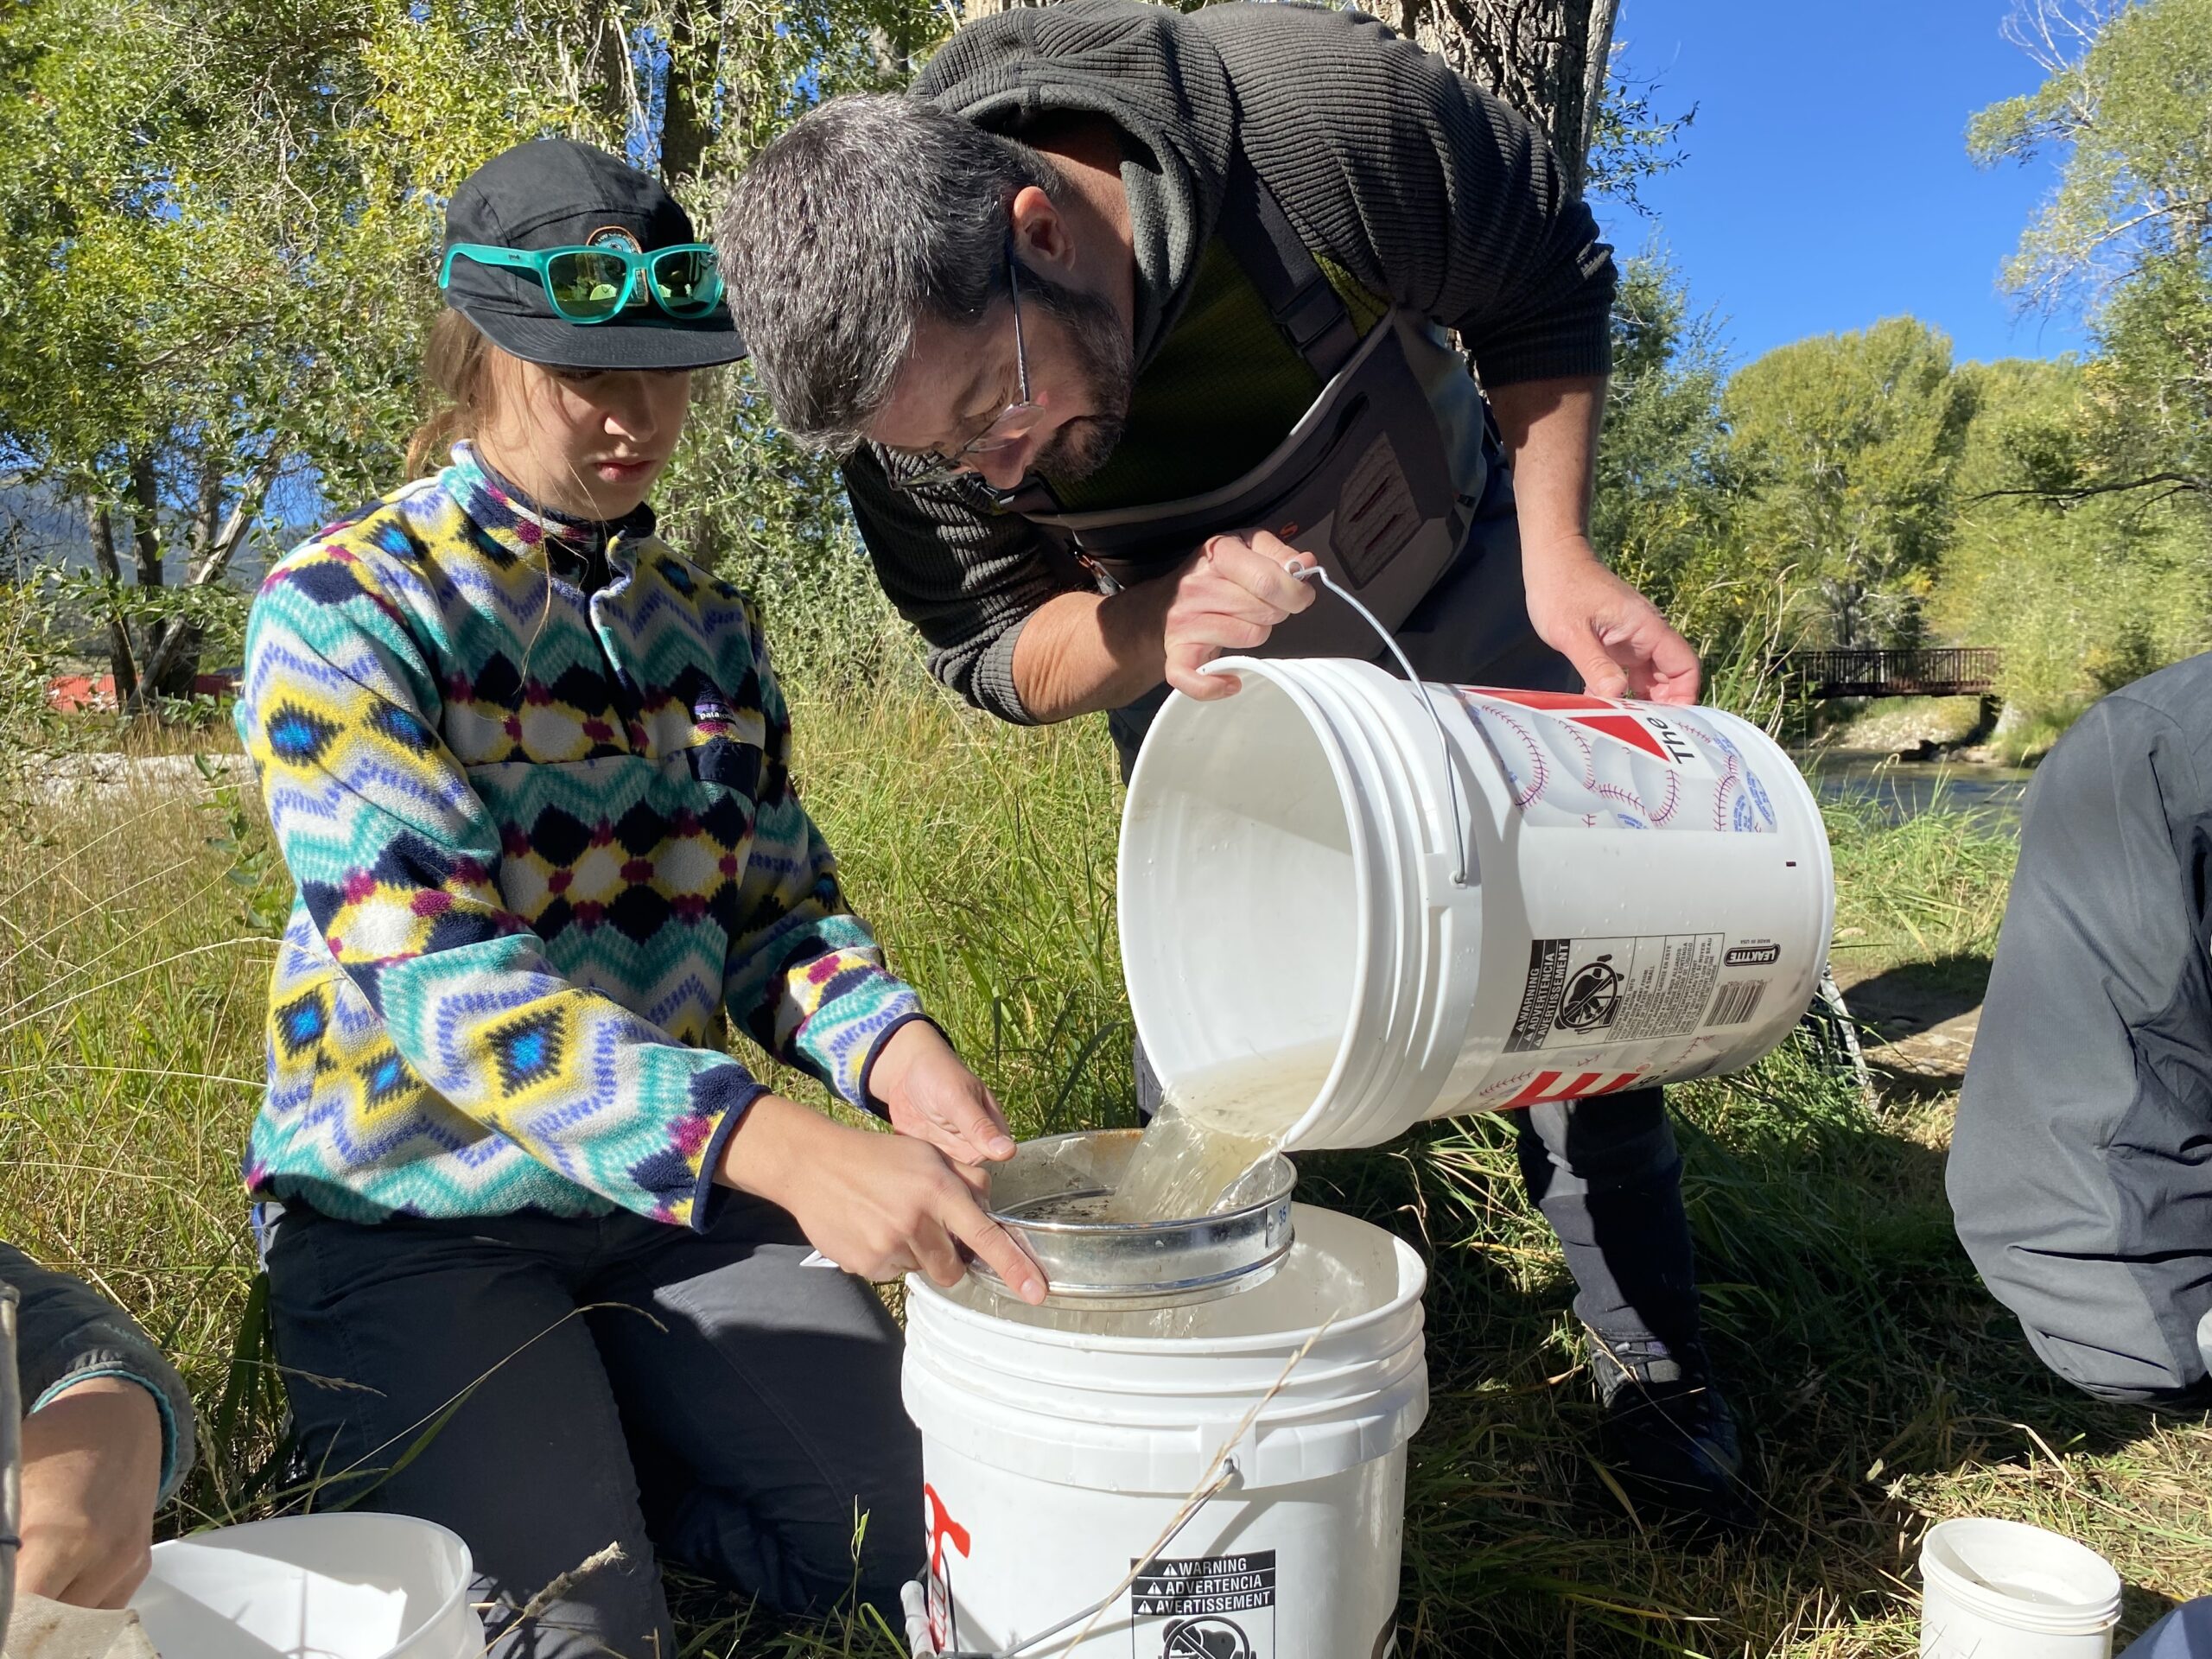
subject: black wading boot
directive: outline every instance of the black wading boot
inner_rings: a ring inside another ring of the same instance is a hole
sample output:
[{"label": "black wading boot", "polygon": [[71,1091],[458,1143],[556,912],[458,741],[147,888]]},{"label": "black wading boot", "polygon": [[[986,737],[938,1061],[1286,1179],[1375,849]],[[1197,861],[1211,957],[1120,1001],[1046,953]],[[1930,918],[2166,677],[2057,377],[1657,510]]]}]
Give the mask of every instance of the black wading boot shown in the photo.
[{"label": "black wading boot", "polygon": [[1643,1520],[1669,1519],[1729,1530],[1747,1529],[1756,1522],[1758,1505],[1744,1477],[1745,1462],[1734,1415],[1713,1381],[1712,1368],[1701,1344],[1694,1342],[1674,1351],[1655,1341],[1611,1343],[1586,1326],[1590,1361],[1601,1408],[1600,1453],[1609,1472],[1620,1483]]}]

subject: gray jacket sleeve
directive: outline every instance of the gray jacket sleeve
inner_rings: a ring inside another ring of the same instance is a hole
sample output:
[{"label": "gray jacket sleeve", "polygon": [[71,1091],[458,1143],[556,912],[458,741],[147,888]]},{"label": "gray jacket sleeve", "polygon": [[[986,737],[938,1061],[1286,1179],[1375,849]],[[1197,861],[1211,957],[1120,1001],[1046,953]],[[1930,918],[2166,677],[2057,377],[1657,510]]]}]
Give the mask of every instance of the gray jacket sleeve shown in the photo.
[{"label": "gray jacket sleeve", "polygon": [[2212,1306],[2212,987],[2207,968],[2208,799],[2202,715],[2185,727],[2175,715],[2208,690],[2207,659],[2196,659],[2107,699],[2076,723],[2045,762],[2029,792],[2020,856],[1961,1101],[1946,1178],[1960,1236],[1991,1291],[2018,1317],[2036,1352],[2060,1376],[2099,1397],[2140,1402],[2176,1400],[2205,1382],[2196,1326]]},{"label": "gray jacket sleeve", "polygon": [[69,1386],[99,1376],[124,1377],[141,1384],[152,1395],[162,1419],[164,1446],[161,1499],[165,1502],[176,1491],[191,1467],[194,1447],[194,1421],[191,1397],[180,1375],[129,1316],[75,1277],[41,1267],[10,1245],[0,1242],[0,1284],[12,1288],[17,1296],[17,1370],[24,1413],[29,1414]]},{"label": "gray jacket sleeve", "polygon": [[1295,5],[1206,6],[1191,22],[1215,38],[1238,90],[1242,146],[1310,248],[1333,256],[1363,287],[1459,331],[1485,388],[1545,378],[1602,376],[1611,370],[1610,315],[1617,270],[1589,207],[1570,194],[1556,157],[1534,124],[1431,54],[1359,12]]},{"label": "gray jacket sleeve", "polygon": [[1033,724],[1016,688],[1012,664],[1020,631],[1030,613],[1062,592],[1087,590],[1077,568],[1026,520],[988,511],[958,484],[907,490],[892,484],[874,447],[863,445],[844,462],[843,475],[855,518],[885,592],[903,617],[920,632],[928,645],[931,673],[972,705],[1012,723]]}]

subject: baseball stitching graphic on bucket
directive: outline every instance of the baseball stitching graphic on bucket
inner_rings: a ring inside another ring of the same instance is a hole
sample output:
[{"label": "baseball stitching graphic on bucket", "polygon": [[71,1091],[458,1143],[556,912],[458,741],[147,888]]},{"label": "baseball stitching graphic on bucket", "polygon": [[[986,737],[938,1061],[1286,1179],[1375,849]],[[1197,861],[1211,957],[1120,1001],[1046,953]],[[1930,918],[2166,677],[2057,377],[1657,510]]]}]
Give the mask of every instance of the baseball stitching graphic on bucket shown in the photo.
[{"label": "baseball stitching graphic on bucket", "polygon": [[[1501,1110],[1617,1092],[1660,1075],[1696,1075],[1689,1067],[1735,1047],[1731,1035],[1759,1016],[1784,953],[1779,941],[1708,931],[1531,939],[1527,976],[1504,1053],[1578,1051],[1585,1058],[1491,1077],[1477,1091],[1477,1104]],[[1458,701],[1497,760],[1515,814],[1529,829],[1692,832],[1707,836],[1777,836],[1783,830],[1774,786],[1709,710],[1665,709],[1591,696],[1485,688],[1453,688]],[[1679,1050],[1662,1065],[1622,1069],[1605,1064],[1603,1048],[1679,1039]]]},{"label": "baseball stitching graphic on bucket", "polygon": [[1738,747],[1699,709],[1674,710],[1578,694],[1455,687],[1459,700],[1491,746],[1510,781],[1516,806],[1535,825],[1630,829],[1694,828],[1737,833],[1775,833],[1778,825],[1772,797]]}]

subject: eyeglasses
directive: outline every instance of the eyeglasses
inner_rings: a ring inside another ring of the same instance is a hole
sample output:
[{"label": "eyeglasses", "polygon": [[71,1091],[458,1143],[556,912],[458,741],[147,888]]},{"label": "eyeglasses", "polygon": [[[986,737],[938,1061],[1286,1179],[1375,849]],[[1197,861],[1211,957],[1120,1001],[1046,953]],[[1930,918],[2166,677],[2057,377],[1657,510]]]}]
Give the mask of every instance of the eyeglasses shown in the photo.
[{"label": "eyeglasses", "polygon": [[1033,398],[1027,370],[1019,291],[1019,263],[1010,235],[1005,249],[1009,297],[1013,311],[1017,373],[1017,400],[1005,406],[983,431],[950,454],[938,448],[912,453],[917,461],[930,462],[899,480],[909,487],[945,483],[974,470],[973,458],[1008,449],[1029,435],[1046,416],[1043,402]]},{"label": "eyeglasses", "polygon": [[531,271],[543,284],[555,312],[567,321],[582,325],[601,323],[614,318],[632,303],[640,285],[662,311],[679,320],[695,320],[710,313],[721,302],[723,287],[715,249],[705,244],[678,245],[641,253],[616,246],[592,245],[531,250],[467,243],[454,245],[448,252],[438,280],[441,289],[448,287],[454,261],[464,257],[481,265]]}]

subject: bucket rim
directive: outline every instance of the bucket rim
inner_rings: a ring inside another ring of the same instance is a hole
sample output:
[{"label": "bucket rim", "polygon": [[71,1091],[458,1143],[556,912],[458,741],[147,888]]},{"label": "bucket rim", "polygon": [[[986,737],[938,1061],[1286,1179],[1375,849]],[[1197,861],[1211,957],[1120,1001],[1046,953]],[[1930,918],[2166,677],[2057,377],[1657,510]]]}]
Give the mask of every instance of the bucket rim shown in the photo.
[{"label": "bucket rim", "polygon": [[[1206,665],[1210,671],[1253,672],[1283,695],[1300,715],[1328,771],[1349,833],[1356,912],[1367,913],[1379,881],[1371,851],[1357,834],[1359,791],[1355,788],[1349,759],[1312,686],[1287,671],[1301,659],[1267,659],[1232,655]],[[1375,944],[1367,930],[1353,929],[1351,993],[1331,1064],[1311,1103],[1282,1132],[1278,1151],[1287,1150],[1334,1100],[1351,1071],[1361,1003],[1376,963]],[[1149,769],[1166,764],[1154,757],[1165,752],[1147,737],[1125,786],[1122,817],[1116,836],[1116,886],[1128,853],[1135,804]],[[1210,704],[1177,690],[1166,699],[1152,728],[1187,718],[1180,708],[1204,710]],[[1116,938],[1125,961],[1130,957],[1129,908],[1117,905]],[[1131,986],[1131,1017],[1141,1040],[1144,1021],[1137,1009],[1137,992]],[[1158,1052],[1147,1047],[1155,1071],[1160,1065]]]},{"label": "bucket rim", "polygon": [[[915,1302],[967,1326],[1002,1335],[1009,1331],[1020,1332],[1016,1340],[1051,1347],[1134,1355],[1190,1353],[1198,1343],[1213,1354],[1248,1354],[1282,1349],[1287,1341],[1304,1338],[1315,1326],[1241,1337],[1204,1339],[1186,1336],[1138,1337],[1058,1330],[1022,1324],[965,1306],[919,1271],[905,1277],[911,1320]],[[1376,1227],[1390,1240],[1401,1287],[1387,1302],[1362,1314],[1329,1324],[1327,1336],[1362,1332],[1421,1306],[1429,1274],[1426,1260],[1401,1237]],[[1294,1204],[1294,1211],[1314,1211],[1319,1206]],[[1341,1217],[1360,1226],[1374,1226],[1354,1217]]]},{"label": "bucket rim", "polygon": [[[1948,1516],[1923,1534],[1919,1557],[1924,1592],[1936,1586],[1948,1599],[2021,1631],[2045,1634],[2094,1634],[2114,1625],[2120,1616],[2126,1580],[2103,1554],[2068,1535],[2001,1516]],[[1975,1533],[2008,1536],[2053,1555],[2071,1560],[2106,1582],[2089,1596],[2064,1605],[2026,1601],[1953,1565],[1946,1557],[1956,1547],[1941,1536],[1948,1530],[1953,1538]]]},{"label": "bucket rim", "polygon": [[400,1649],[451,1618],[457,1607],[470,1607],[475,1566],[467,1541],[452,1529],[423,1517],[385,1512],[325,1511],[303,1515],[276,1516],[207,1529],[158,1542],[152,1547],[153,1557],[182,1546],[229,1549],[230,1541],[255,1535],[296,1532],[309,1527],[327,1532],[333,1522],[352,1526],[372,1525],[434,1535],[448,1541],[457,1554],[458,1567],[455,1585],[433,1610],[403,1630],[391,1648]]}]

